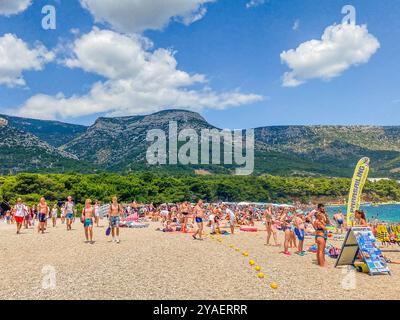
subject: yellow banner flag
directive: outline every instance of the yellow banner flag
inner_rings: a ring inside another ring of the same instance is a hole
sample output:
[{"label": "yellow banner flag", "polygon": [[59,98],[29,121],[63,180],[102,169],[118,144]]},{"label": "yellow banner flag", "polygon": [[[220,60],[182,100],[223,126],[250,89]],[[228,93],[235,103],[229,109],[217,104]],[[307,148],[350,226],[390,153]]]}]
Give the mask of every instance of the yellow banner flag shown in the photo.
[{"label": "yellow banner flag", "polygon": [[352,226],[354,222],[354,217],[355,211],[359,209],[360,207],[362,193],[366,180],[368,176],[370,165],[370,159],[364,156],[358,163],[355,170],[350,190],[348,202],[347,217],[347,222],[348,226]]}]

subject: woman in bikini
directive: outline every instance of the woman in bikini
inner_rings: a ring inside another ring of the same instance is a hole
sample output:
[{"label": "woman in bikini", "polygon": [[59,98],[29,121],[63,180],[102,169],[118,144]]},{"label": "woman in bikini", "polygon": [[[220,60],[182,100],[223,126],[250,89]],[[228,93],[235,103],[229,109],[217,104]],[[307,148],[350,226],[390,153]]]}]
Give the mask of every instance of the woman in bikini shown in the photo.
[{"label": "woman in bikini", "polygon": [[288,209],[284,209],[283,213],[280,218],[281,223],[282,231],[284,231],[284,250],[282,253],[286,255],[291,255],[291,254],[288,249],[290,240],[291,238],[291,227],[290,229],[291,223],[291,218],[289,215]]},{"label": "woman in bikini", "polygon": [[272,226],[274,225],[273,212],[272,206],[270,205],[265,212],[266,231],[267,233],[266,245],[268,246],[271,244],[269,244],[271,236],[272,234],[274,240],[275,246],[278,246],[277,235],[277,230]]},{"label": "woman in bikini", "polygon": [[368,226],[366,218],[364,211],[360,210],[357,210],[355,213],[355,221],[356,219],[355,225],[361,227],[366,227]]},{"label": "woman in bikini", "polygon": [[325,251],[328,232],[327,233],[326,223],[327,225],[326,217],[323,213],[319,212],[318,211],[315,215],[315,220],[313,224],[315,231],[315,241],[317,245],[318,249],[317,250],[317,262],[319,266],[324,267],[326,266],[325,257]]},{"label": "woman in bikini", "polygon": [[44,197],[43,196],[40,200],[40,202],[37,206],[39,222],[38,229],[38,233],[40,233],[44,234],[45,226],[49,212],[50,211],[46,201]]},{"label": "woman in bikini", "polygon": [[95,217],[95,208],[91,205],[91,201],[90,199],[86,199],[85,204],[85,206],[82,211],[82,221],[84,225],[84,230],[85,234],[86,242],[87,243],[93,244],[93,217]]},{"label": "woman in bikini", "polygon": [[188,216],[190,212],[190,207],[187,201],[184,201],[180,206],[180,211],[183,216],[182,231],[182,232],[186,233],[187,231]]}]

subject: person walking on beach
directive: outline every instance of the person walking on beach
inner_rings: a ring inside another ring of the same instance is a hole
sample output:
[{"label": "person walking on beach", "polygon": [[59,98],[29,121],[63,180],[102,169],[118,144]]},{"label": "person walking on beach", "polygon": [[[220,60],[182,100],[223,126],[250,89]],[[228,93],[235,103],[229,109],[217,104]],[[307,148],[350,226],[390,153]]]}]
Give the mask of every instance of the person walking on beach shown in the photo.
[{"label": "person walking on beach", "polygon": [[38,233],[40,233],[44,234],[45,228],[45,224],[47,220],[50,210],[44,197],[42,197],[37,207],[38,213],[38,218],[39,222],[38,229]]},{"label": "person walking on beach", "polygon": [[67,231],[73,230],[72,229],[72,224],[75,219],[76,210],[75,209],[75,205],[73,201],[71,196],[68,196],[64,206],[64,212],[66,219]]},{"label": "person walking on beach", "polygon": [[98,200],[95,200],[94,210],[95,216],[95,222],[97,227],[99,227],[100,210],[100,204]]},{"label": "person walking on beach", "polygon": [[325,252],[327,237],[328,234],[326,226],[327,222],[326,217],[323,213],[318,211],[315,216],[315,220],[313,224],[315,231],[315,241],[317,245],[317,262],[319,266],[324,267],[326,266],[325,257]]},{"label": "person walking on beach", "polygon": [[113,242],[119,243],[120,242],[119,233],[120,220],[123,210],[122,206],[118,203],[118,199],[115,195],[112,199],[112,202],[109,208],[108,214],[109,222],[111,229],[113,240]]},{"label": "person walking on beach", "polygon": [[195,222],[197,223],[198,228],[196,232],[192,235],[193,239],[197,240],[197,238],[196,236],[199,235],[199,239],[198,240],[203,240],[202,237],[203,229],[204,227],[203,222],[204,214],[203,205],[203,201],[201,200],[199,200],[193,210]]},{"label": "person walking on beach", "polygon": [[82,210],[82,221],[84,225],[84,229],[86,241],[86,243],[90,243],[93,244],[93,218],[95,215],[95,209],[92,205],[92,203],[90,199],[86,199],[85,203],[85,207]]},{"label": "person walking on beach", "polygon": [[57,204],[54,204],[54,205],[51,212],[51,216],[52,220],[53,228],[56,227],[56,223],[58,215],[58,209]]},{"label": "person walking on beach", "polygon": [[25,217],[27,214],[27,207],[22,203],[22,199],[18,197],[17,202],[13,209],[14,211],[15,218],[17,229],[17,234],[20,234],[20,230],[24,221]]}]

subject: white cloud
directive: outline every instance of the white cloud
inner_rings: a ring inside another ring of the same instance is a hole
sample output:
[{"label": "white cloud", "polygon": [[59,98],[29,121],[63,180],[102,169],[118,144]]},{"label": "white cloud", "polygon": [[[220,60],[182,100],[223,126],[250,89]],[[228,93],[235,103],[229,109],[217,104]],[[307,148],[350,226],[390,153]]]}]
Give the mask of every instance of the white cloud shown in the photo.
[{"label": "white cloud", "polygon": [[134,33],[141,32],[148,29],[159,30],[166,26],[172,18],[183,23],[188,25],[202,18],[206,13],[206,9],[205,5],[216,0],[127,0],[80,0],[82,6],[90,11],[97,22],[105,22],[110,24],[115,30],[126,33]]},{"label": "white cloud", "polygon": [[293,31],[297,31],[299,29],[300,25],[300,21],[298,18],[294,23],[292,29]]},{"label": "white cloud", "polygon": [[287,64],[291,71],[284,74],[283,79],[283,85],[287,87],[295,87],[300,85],[311,79],[319,79],[328,80],[341,75],[346,70],[353,66],[367,63],[372,55],[376,53],[380,46],[379,41],[372,35],[368,31],[365,25],[340,24],[327,27],[322,36],[321,40],[311,40],[303,43],[296,48],[291,50],[282,52],[280,56],[282,62]]},{"label": "white cloud", "polygon": [[45,63],[46,63],[54,59],[54,54],[50,52],[41,44],[36,44],[33,48],[29,48],[25,42],[12,34],[6,34],[0,38],[0,85],[5,85],[9,87],[20,86],[25,85],[25,81],[22,75],[23,71],[32,70],[42,70]]},{"label": "white cloud", "polygon": [[262,5],[267,1],[264,0],[252,0],[250,1],[246,4],[246,8],[251,8],[256,7]]},{"label": "white cloud", "polygon": [[24,11],[31,5],[32,1],[33,0],[0,0],[0,15],[11,16],[9,15],[17,14]]},{"label": "white cloud", "polygon": [[112,31],[95,29],[76,40],[72,48],[72,55],[62,62],[69,68],[80,68],[88,72],[97,74],[106,78],[104,82],[96,82],[86,95],[66,97],[61,93],[56,96],[38,95],[32,97],[19,109],[18,114],[37,118],[67,118],[76,117],[98,113],[105,113],[112,115],[140,114],[153,112],[168,108],[183,108],[195,110],[206,108],[223,109],[264,100],[261,96],[253,94],[244,94],[237,91],[218,93],[207,87],[205,76],[200,74],[189,74],[177,69],[177,62],[172,51],[164,49],[158,49],[151,52],[152,44],[149,39],[135,35],[127,36]]}]

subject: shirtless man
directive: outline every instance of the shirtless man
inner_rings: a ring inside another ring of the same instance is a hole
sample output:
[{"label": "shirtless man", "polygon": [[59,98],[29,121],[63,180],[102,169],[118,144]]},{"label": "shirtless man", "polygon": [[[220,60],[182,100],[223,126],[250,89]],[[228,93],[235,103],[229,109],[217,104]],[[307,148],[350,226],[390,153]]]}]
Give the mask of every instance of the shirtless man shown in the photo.
[{"label": "shirtless man", "polygon": [[203,226],[204,228],[203,221],[204,216],[203,205],[203,201],[201,200],[199,200],[193,210],[195,222],[197,223],[198,229],[192,236],[195,240],[197,239],[196,235],[199,235],[199,239],[197,240],[203,240],[202,238]]},{"label": "shirtless man", "polygon": [[344,216],[342,212],[343,211],[338,211],[338,212],[334,214],[333,218],[335,221],[337,225],[337,226],[338,234],[340,230],[341,235],[343,232]]},{"label": "shirtless man", "polygon": [[91,201],[90,199],[86,199],[85,204],[85,206],[82,211],[82,220],[84,225],[84,229],[85,233],[86,243],[90,243],[93,244],[93,217],[95,217],[95,208],[91,206]]},{"label": "shirtless man", "polygon": [[119,227],[121,216],[123,210],[122,206],[118,203],[118,199],[114,196],[112,199],[112,202],[109,208],[108,215],[108,217],[112,233],[113,241],[114,242],[118,243],[120,242],[119,235]]},{"label": "shirtless man", "polygon": [[46,221],[49,214],[50,210],[44,197],[43,196],[40,200],[40,202],[37,207],[38,211],[39,224],[38,229],[38,233],[40,233],[44,234],[45,226]]},{"label": "shirtless man", "polygon": [[66,218],[67,230],[68,231],[72,230],[72,224],[75,219],[76,210],[75,209],[75,205],[73,201],[71,196],[68,196],[67,198],[67,202],[65,202],[64,209],[64,213]]},{"label": "shirtless man", "polygon": [[17,234],[20,234],[20,230],[24,221],[24,219],[27,215],[28,211],[27,207],[22,203],[22,199],[18,197],[17,202],[13,209],[16,223],[17,227]]},{"label": "shirtless man", "polygon": [[295,218],[294,217],[293,222],[295,229],[295,233],[299,241],[298,246],[298,251],[295,253],[301,256],[305,255],[305,250],[304,252],[303,248],[305,233],[304,216],[302,212],[297,212]]}]

